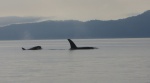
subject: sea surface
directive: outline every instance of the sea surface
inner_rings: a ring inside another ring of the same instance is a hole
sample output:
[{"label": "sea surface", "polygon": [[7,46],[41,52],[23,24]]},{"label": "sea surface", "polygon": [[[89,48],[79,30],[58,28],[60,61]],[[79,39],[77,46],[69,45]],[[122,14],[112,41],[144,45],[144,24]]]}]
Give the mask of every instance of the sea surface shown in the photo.
[{"label": "sea surface", "polygon": [[[78,46],[91,46],[96,47],[99,49],[89,50],[69,50],[70,46],[67,40],[28,40],[6,41],[0,41],[0,83],[150,83],[150,38],[125,38],[123,39],[72,39],[76,44]],[[43,50],[33,50],[35,51],[27,50],[23,51],[21,47],[28,48],[39,45],[42,46]]]}]

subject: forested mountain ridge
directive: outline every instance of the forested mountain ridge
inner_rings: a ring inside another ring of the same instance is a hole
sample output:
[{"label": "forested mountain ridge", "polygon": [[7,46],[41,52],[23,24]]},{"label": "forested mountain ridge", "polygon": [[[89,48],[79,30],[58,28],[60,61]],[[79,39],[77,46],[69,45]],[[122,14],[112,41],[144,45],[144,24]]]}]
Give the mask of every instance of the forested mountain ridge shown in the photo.
[{"label": "forested mountain ridge", "polygon": [[78,38],[141,38],[150,37],[150,10],[139,15],[123,19],[115,20],[104,21],[98,20],[92,20],[84,22],[74,20],[56,21],[52,21],[52,20],[40,22],[32,23],[18,24],[14,24],[0,28],[0,40],[13,40],[32,39],[59,39]]}]

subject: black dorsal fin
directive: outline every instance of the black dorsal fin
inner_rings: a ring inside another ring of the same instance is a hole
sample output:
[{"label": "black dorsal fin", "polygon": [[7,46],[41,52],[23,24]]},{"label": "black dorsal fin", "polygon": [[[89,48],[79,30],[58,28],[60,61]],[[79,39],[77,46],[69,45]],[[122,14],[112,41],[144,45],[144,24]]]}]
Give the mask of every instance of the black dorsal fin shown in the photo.
[{"label": "black dorsal fin", "polygon": [[26,50],[26,49],[22,47],[22,50]]},{"label": "black dorsal fin", "polygon": [[77,47],[74,42],[70,39],[67,40],[69,41],[71,48],[69,49],[76,49]]}]

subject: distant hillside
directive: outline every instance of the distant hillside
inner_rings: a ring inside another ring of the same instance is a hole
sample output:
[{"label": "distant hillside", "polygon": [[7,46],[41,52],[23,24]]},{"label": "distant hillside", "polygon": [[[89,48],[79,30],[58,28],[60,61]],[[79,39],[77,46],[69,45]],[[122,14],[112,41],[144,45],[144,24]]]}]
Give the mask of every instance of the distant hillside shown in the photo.
[{"label": "distant hillside", "polygon": [[97,20],[93,20],[85,22],[77,21],[73,20],[61,21],[47,21],[36,23],[17,24],[14,24],[9,26],[1,27],[0,30],[0,40],[8,40],[31,39],[58,39],[77,38],[139,38],[150,37],[150,11],[147,11],[142,14],[124,19],[115,20],[105,21]]},{"label": "distant hillside", "polygon": [[12,24],[16,24],[27,23],[36,22],[46,19],[43,17],[20,17],[14,16],[11,16],[7,17],[0,17],[0,27],[5,26]]}]

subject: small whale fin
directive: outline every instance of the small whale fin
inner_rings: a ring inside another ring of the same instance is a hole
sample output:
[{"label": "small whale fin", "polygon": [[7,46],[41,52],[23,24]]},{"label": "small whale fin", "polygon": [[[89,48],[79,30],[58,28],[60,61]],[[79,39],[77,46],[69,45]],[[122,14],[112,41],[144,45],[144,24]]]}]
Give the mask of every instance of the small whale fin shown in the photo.
[{"label": "small whale fin", "polygon": [[22,50],[26,50],[26,49],[22,47]]},{"label": "small whale fin", "polygon": [[77,47],[74,42],[70,39],[67,40],[69,41],[71,48],[69,49],[76,49]]}]

